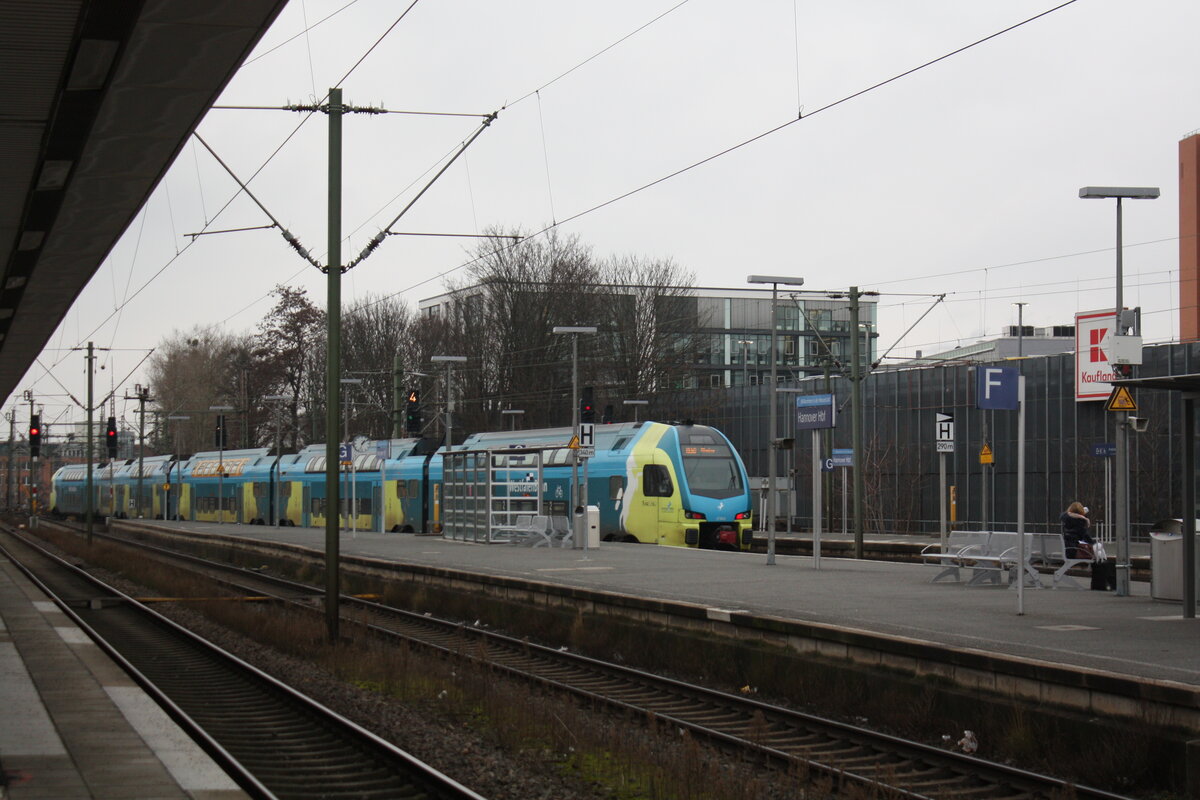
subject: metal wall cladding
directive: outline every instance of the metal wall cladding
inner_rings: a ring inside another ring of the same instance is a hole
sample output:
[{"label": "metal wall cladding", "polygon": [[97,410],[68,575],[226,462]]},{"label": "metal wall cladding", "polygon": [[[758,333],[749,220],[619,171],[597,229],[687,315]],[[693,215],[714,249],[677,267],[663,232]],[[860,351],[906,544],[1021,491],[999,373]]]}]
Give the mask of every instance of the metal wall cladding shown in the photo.
[{"label": "metal wall cladding", "polygon": [[[857,468],[864,470],[866,532],[934,533],[939,526],[939,466],[935,440],[935,414],[952,413],[955,423],[955,451],[947,456],[947,483],[956,487],[959,527],[1013,529],[1017,521],[1017,411],[983,411],[975,408],[975,370],[992,362],[874,370],[863,381],[863,452],[854,454]],[[1093,520],[1102,523],[1112,517],[1105,501],[1105,459],[1092,455],[1092,445],[1115,441],[1114,414],[1105,410],[1103,401],[1076,402],[1074,392],[1074,353],[995,362],[1020,369],[1026,380],[1026,524],[1029,531],[1058,530],[1060,513],[1075,499],[1091,508]],[[1130,433],[1131,519],[1135,538],[1144,538],[1156,519],[1179,516],[1182,493],[1180,398],[1174,392],[1137,390],[1138,416],[1150,419],[1147,433]],[[680,391],[659,396],[652,411],[656,419],[711,424],[726,433],[743,458],[751,477],[768,474],[768,387]],[[794,513],[806,529],[811,515],[812,444],[810,431],[799,431],[794,450],[778,452],[777,474],[795,476]],[[848,378],[816,376],[785,385],[809,394],[835,393],[838,406],[837,429],[822,437],[824,449],[852,447],[851,388]],[[1200,372],[1200,342],[1146,346],[1138,377]],[[826,474],[826,529],[841,530],[842,469]],[[779,437],[797,436],[792,423],[795,394],[779,392]],[[989,471],[986,515],[983,506],[984,469],[978,461],[985,438],[996,457]]]}]

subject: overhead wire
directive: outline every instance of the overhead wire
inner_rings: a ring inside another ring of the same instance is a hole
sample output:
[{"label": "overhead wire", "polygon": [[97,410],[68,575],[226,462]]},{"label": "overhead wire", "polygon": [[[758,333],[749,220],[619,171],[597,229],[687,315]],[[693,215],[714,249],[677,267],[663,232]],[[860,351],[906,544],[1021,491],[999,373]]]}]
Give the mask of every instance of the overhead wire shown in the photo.
[{"label": "overhead wire", "polygon": [[[645,184],[585,209],[538,231],[533,236],[543,235],[553,229],[626,199],[768,137],[801,121],[844,104],[1035,21],[1075,3],[1078,0],[1066,0],[1060,4],[984,37],[823,106],[808,114],[799,116]],[[510,107],[552,84],[688,2],[683,1],[603,50],[530,93],[505,106]],[[345,81],[412,10],[420,0],[414,0],[348,70],[338,82],[339,85]],[[294,136],[311,116],[311,111],[267,158],[246,182],[251,182]],[[476,258],[387,296],[395,296],[478,262]],[[179,257],[170,260],[126,302],[131,301]],[[219,216],[234,200],[236,193],[214,217]],[[190,248],[190,243],[179,254]],[[111,315],[100,324],[106,324]]]},{"label": "overhead wire", "polygon": [[[807,114],[786,121],[708,156],[646,183],[582,210],[530,234],[526,238],[534,238],[673,179],[771,136],[796,124],[849,102],[1027,25],[1076,3],[1079,0],[1067,0],[1057,5],[981,38],[827,104]],[[479,262],[478,256],[387,296],[394,296],[402,294]],[[525,99],[538,91],[535,90],[519,99]]]}]

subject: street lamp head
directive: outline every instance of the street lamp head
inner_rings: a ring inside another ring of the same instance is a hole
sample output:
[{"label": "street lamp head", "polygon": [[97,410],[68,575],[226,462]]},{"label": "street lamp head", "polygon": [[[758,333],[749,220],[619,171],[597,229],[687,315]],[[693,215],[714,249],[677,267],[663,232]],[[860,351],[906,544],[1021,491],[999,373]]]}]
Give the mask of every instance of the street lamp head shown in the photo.
[{"label": "street lamp head", "polygon": [[359,378],[341,378],[338,382],[344,385],[360,385],[363,383],[363,379]]},{"label": "street lamp head", "polygon": [[170,421],[184,421],[192,419],[187,415],[168,415],[167,419]]},{"label": "street lamp head", "polygon": [[212,405],[208,407],[210,411],[233,411],[235,407],[228,405]]},{"label": "street lamp head", "polygon": [[502,415],[522,415],[525,413],[525,409],[503,409],[501,412]]},{"label": "street lamp head", "polygon": [[622,401],[624,405],[629,405],[644,406],[649,404],[649,401],[644,399],[626,399]]},{"label": "street lamp head", "polygon": [[798,277],[767,275],[750,275],[746,278],[748,283],[761,284],[770,284],[775,285],[782,284],[799,286],[804,284],[804,278]]},{"label": "street lamp head", "polygon": [[268,395],[261,398],[265,401],[279,402],[284,401],[291,401],[295,400],[295,396],[285,395]]},{"label": "street lamp head", "polygon": [[463,356],[452,356],[436,355],[431,357],[431,361],[435,363],[463,363],[467,361],[467,357]]},{"label": "street lamp head", "polygon": [[1079,197],[1083,199],[1104,199],[1108,198],[1141,199],[1157,199],[1160,195],[1160,189],[1156,187],[1121,187],[1087,186],[1079,189]]},{"label": "street lamp head", "polygon": [[553,334],[595,334],[599,330],[594,326],[555,326],[551,329]]}]

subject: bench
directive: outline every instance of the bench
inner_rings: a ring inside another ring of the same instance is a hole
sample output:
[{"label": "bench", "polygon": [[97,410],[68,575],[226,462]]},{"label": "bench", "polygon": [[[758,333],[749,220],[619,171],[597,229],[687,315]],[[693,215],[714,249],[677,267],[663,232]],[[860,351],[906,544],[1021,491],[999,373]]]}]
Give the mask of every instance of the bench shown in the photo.
[{"label": "bench", "polygon": [[943,552],[940,542],[929,544],[922,549],[920,556],[925,562],[944,567],[930,582],[934,583],[946,577],[952,577],[957,583],[959,579],[959,571],[964,565],[959,559],[960,554],[967,552],[987,553],[989,532],[953,531],[948,535],[946,548]]},{"label": "bench", "polygon": [[533,546],[550,543],[549,519],[544,515],[533,515],[521,514],[516,516],[512,525],[492,526],[493,535],[499,534],[507,537],[506,541],[510,544],[527,544]]},{"label": "bench", "polygon": [[1028,585],[1044,589],[1039,566],[1052,570],[1052,589],[1067,586],[1078,589],[1084,589],[1068,572],[1072,567],[1091,563],[1091,558],[1067,558],[1065,554],[1065,541],[1062,533],[1026,533],[1024,564],[1019,565],[1017,534],[1013,532],[996,532],[993,536],[995,554],[978,558],[983,563],[994,564],[997,569],[1010,572],[1010,586],[1015,586],[1015,577],[1019,567]]},{"label": "bench", "polygon": [[[956,531],[949,535],[945,551],[941,550],[940,543],[929,544],[920,553],[925,562],[942,566],[942,570],[930,582],[935,582],[951,575],[958,582],[960,569],[972,569],[972,574],[966,585],[1000,584],[1002,574],[1011,573],[1016,569],[1018,543],[1016,532],[996,531]],[[1040,574],[1029,562],[1028,552],[1032,552],[1032,542],[1027,539],[1026,577],[1032,584],[1040,586]]]},{"label": "bench", "polygon": [[549,527],[549,540],[546,544],[551,544],[557,542],[563,547],[571,546],[573,538],[569,518],[565,516],[551,516]]},{"label": "bench", "polygon": [[1036,564],[1053,569],[1052,578],[1052,587],[1069,586],[1076,589],[1086,588],[1068,574],[1069,570],[1080,565],[1092,565],[1092,558],[1067,558],[1065,540],[1061,533],[1039,533],[1030,535],[1033,540],[1026,554],[1030,569]]}]

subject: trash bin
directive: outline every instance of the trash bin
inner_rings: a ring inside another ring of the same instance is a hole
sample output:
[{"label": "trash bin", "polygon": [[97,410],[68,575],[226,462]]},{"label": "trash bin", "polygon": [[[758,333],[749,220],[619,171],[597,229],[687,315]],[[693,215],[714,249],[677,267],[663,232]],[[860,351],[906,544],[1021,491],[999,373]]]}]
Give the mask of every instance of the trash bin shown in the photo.
[{"label": "trash bin", "polygon": [[[1161,600],[1183,601],[1183,561],[1184,553],[1182,529],[1182,521],[1178,519],[1166,519],[1155,523],[1150,532],[1151,542],[1151,598]],[[1196,529],[1200,532],[1200,519]]]}]

